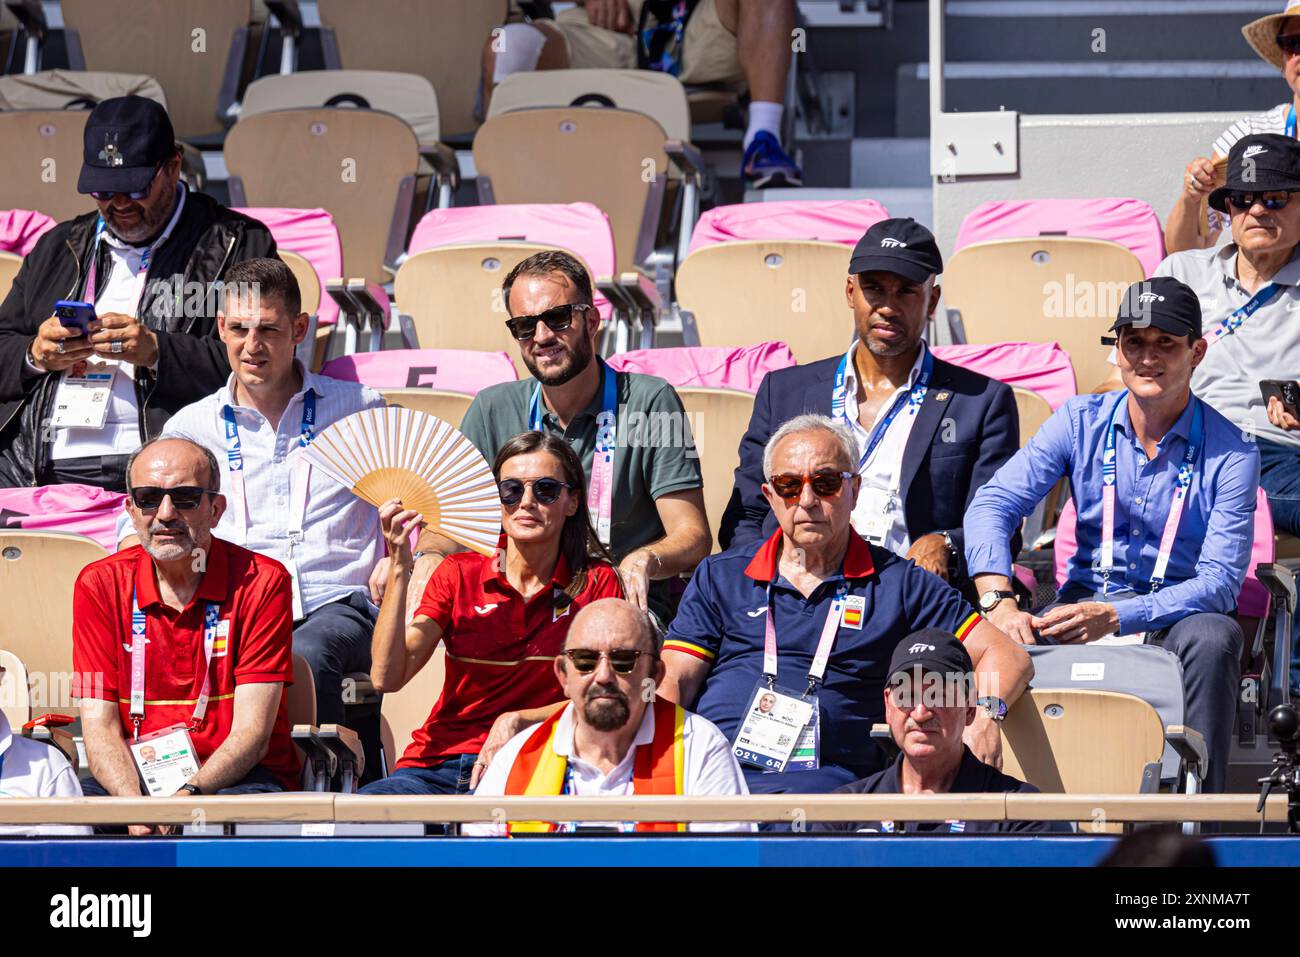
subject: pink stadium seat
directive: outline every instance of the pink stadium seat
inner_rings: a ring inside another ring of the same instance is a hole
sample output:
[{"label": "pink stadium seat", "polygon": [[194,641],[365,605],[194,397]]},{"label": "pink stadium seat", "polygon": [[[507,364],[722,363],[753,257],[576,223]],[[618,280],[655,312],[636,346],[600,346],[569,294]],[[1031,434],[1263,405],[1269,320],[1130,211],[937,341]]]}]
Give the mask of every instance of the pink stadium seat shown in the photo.
[{"label": "pink stadium seat", "polygon": [[716,207],[701,214],[691,238],[689,253],[703,247],[733,240],[813,240],[854,245],[871,226],[890,217],[887,209],[873,199],[840,201],[822,200],[779,201],[741,204]]},{"label": "pink stadium seat", "polygon": [[55,220],[41,212],[17,209],[0,211],[0,252],[6,252],[25,257],[43,234],[55,225]]},{"label": "pink stadium seat", "polygon": [[679,347],[629,351],[612,356],[607,363],[615,370],[657,375],[676,387],[724,388],[755,393],[764,376],[771,371],[796,365],[795,358],[786,344],[781,342],[766,342],[758,345],[738,348],[716,347]]},{"label": "pink stadium seat", "polygon": [[[1254,541],[1245,582],[1238,599],[1238,615],[1249,618],[1264,618],[1268,613],[1270,604],[1268,590],[1256,577],[1255,569],[1260,564],[1275,561],[1275,543],[1271,511],[1263,488],[1258,491],[1254,525]],[[1057,526],[1054,548],[1055,574],[1058,588],[1065,582],[1070,558],[1077,549],[1076,531],[1077,515],[1072,499],[1063,507]]]},{"label": "pink stadium seat", "polygon": [[65,484],[59,485],[0,490],[0,528],[77,533],[93,539],[110,551],[117,550],[116,525],[123,508],[125,495],[86,485]]},{"label": "pink stadium seat", "polygon": [[1159,218],[1149,205],[1134,199],[1103,198],[1099,199],[1050,199],[993,201],[980,204],[963,219],[953,253],[968,245],[993,240],[1030,237],[1051,234],[1108,240],[1129,248],[1140,261],[1146,275],[1150,276],[1164,256],[1163,234]]},{"label": "pink stadium seat", "polygon": [[342,356],[327,362],[322,369],[322,374],[346,381],[359,382],[376,389],[423,387],[472,395],[489,386],[518,379],[513,361],[506,353],[463,350],[432,350],[390,350]]},{"label": "pink stadium seat", "polygon": [[993,344],[969,344],[933,346],[935,356],[953,364],[1015,386],[1031,390],[1043,396],[1054,411],[1076,393],[1075,375],[1069,356],[1055,343],[1010,342]]},{"label": "pink stadium seat", "polygon": [[[477,243],[491,243],[510,240],[557,246],[576,254],[584,260],[595,278],[613,275],[617,267],[615,243],[608,216],[592,203],[578,202],[565,204],[515,204],[435,209],[424,215],[417,224],[409,245],[410,255],[436,247]],[[597,291],[594,298],[602,318],[609,320],[611,313],[610,303]]]},{"label": "pink stadium seat", "polygon": [[318,325],[331,325],[337,322],[338,306],[324,291],[328,279],[344,278],[341,243],[332,215],[324,209],[302,209],[271,207],[249,207],[236,210],[266,224],[278,246],[300,255],[313,266],[320,281],[321,295],[318,317]]}]

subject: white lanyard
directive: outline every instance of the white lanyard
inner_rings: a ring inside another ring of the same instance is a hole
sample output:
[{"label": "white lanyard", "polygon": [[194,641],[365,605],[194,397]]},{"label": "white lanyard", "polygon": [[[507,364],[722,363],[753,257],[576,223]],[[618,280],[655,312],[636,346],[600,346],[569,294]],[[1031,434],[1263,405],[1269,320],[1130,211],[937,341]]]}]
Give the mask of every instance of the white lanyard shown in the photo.
[{"label": "white lanyard", "polygon": [[[1193,396],[1193,412],[1189,439],[1184,457],[1179,469],[1177,483],[1161,540],[1150,583],[1152,592],[1157,591],[1163,584],[1202,439],[1203,429],[1203,411],[1200,402]],[[1114,563],[1114,520],[1117,471],[1115,433],[1118,416],[1128,396],[1127,390],[1121,393],[1110,417],[1102,461],[1103,509],[1100,568],[1103,581],[1103,597],[1108,593],[1108,586]]]},{"label": "white lanyard", "polygon": [[[130,709],[134,739],[138,739],[145,709],[145,672],[147,619],[139,607],[137,593],[133,587],[132,606],[131,678]],[[219,607],[217,603],[210,602],[206,604],[204,628],[204,648],[205,660],[203,680],[190,723],[190,730],[195,730],[201,726],[207,710],[211,687],[211,664],[219,622]]]},{"label": "white lanyard", "polygon": [[[847,580],[838,586],[823,626],[808,675],[809,683],[804,695],[811,693],[824,677],[832,648],[838,633],[848,585]],[[767,605],[765,626],[763,671],[770,688],[776,679],[778,672],[778,660],[772,586],[770,581],[766,588]]]},{"label": "white lanyard", "polygon": [[[609,547],[612,523],[613,461],[616,446],[617,398],[617,373],[606,366],[604,370],[603,411],[597,416],[595,445],[591,474],[588,485],[588,506],[590,515],[601,543]],[[541,387],[539,383],[533,391],[529,408],[529,430],[542,431]]]},{"label": "white lanyard", "polygon": [[[910,417],[916,415],[927,394],[933,367],[933,356],[922,342],[923,357],[918,379],[910,392],[898,395],[884,417],[870,433],[866,447],[861,452],[858,471],[861,472],[907,401]],[[832,393],[832,418],[844,418],[851,430],[855,424],[847,415],[847,374],[852,352],[852,347],[841,359],[837,370]]]}]

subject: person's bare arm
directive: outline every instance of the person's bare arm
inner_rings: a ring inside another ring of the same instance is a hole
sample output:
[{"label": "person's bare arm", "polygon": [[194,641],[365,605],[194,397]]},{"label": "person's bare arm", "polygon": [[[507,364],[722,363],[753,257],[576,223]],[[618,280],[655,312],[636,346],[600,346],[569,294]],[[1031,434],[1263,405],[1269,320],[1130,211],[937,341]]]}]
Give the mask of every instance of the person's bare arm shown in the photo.
[{"label": "person's bare arm", "polygon": [[697,701],[706,679],[711,669],[711,663],[690,654],[672,649],[665,651],[663,659],[667,673],[657,689],[659,695],[677,703],[688,709],[693,708]]},{"label": "person's bare arm", "polygon": [[[1033,666],[1026,651],[987,620],[979,623],[964,642],[975,667],[976,692],[979,697],[994,696],[1002,699],[1010,707],[1025,690],[1033,673]],[[1001,740],[999,723],[986,715],[982,709],[977,712],[976,720],[964,730],[963,739],[979,759],[995,767],[1001,767]]]},{"label": "person's bare arm", "polygon": [[526,728],[547,720],[566,705],[568,700],[560,700],[554,703],[536,708],[504,712],[495,720],[471,770],[470,791],[474,790],[486,769],[501,747]]},{"label": "person's bare arm", "polygon": [[135,763],[123,734],[118,706],[113,702],[83,697],[81,704],[81,721],[84,743],[92,775],[111,796],[142,796]]},{"label": "person's bare arm", "polygon": [[189,782],[208,795],[241,782],[257,764],[265,757],[283,693],[284,682],[238,684],[235,689],[233,716],[231,729],[225,740],[209,757],[200,770]]},{"label": "person's bare arm", "polygon": [[664,494],[655,500],[656,509],[666,533],[663,537],[629,553],[618,566],[629,601],[644,609],[649,581],[667,579],[692,570],[708,555],[712,547],[712,539],[707,520],[702,489],[698,488]]},{"label": "person's bare arm", "polygon": [[630,6],[627,0],[578,0],[578,5],[584,7],[591,25],[620,33],[629,34],[634,33],[635,27]]},{"label": "person's bare arm", "polygon": [[1213,246],[1217,240],[1217,229],[1204,236],[1200,235],[1201,202],[1214,188],[1214,164],[1212,158],[1198,157],[1190,162],[1183,173],[1179,195],[1167,219],[1165,226],[1165,240],[1166,252],[1170,253]]},{"label": "person's bare arm", "polygon": [[[413,510],[404,510],[398,500],[391,500],[381,505],[378,512],[383,536],[389,552],[386,584],[372,640],[371,681],[379,692],[394,692],[404,687],[432,655],[442,635],[442,627],[429,616],[414,616],[408,626],[407,619],[411,610],[410,581],[415,563],[409,545],[410,535],[423,518]],[[417,608],[425,589],[421,586],[413,602]]]}]

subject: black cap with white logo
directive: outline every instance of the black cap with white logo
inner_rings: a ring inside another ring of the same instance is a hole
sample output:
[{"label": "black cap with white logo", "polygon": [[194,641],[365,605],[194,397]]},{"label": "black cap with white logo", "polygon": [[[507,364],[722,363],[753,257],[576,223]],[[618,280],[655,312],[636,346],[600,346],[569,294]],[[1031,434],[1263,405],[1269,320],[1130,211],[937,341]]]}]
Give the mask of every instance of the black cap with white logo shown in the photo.
[{"label": "black cap with white logo", "polygon": [[848,273],[855,275],[872,271],[883,271],[895,273],[918,283],[942,272],[943,260],[933,234],[910,218],[895,218],[881,221],[870,228],[858,242],[853,250]]},{"label": "black cap with white logo", "polygon": [[889,668],[889,680],[900,674],[911,674],[918,666],[925,672],[932,672],[947,675],[966,675],[972,673],[974,669],[971,657],[962,643],[952,633],[935,628],[925,628],[912,633],[899,642],[892,655]]},{"label": "black cap with white logo", "polygon": [[1132,284],[1121,299],[1119,312],[1111,330],[1115,331],[1125,326],[1140,328],[1153,327],[1177,336],[1190,336],[1198,340],[1202,334],[1202,317],[1199,299],[1190,287],[1173,277],[1159,276]]},{"label": "black cap with white logo", "polygon": [[130,193],[144,191],[152,180],[159,164],[177,152],[173,127],[166,110],[156,101],[132,95],[103,100],[92,111],[86,122],[83,141],[83,163],[77,186],[79,193],[104,192]]},{"label": "black cap with white logo", "polygon": [[1256,193],[1278,191],[1300,191],[1300,142],[1284,134],[1251,134],[1237,141],[1230,150],[1226,170],[1226,184],[1210,193],[1207,204],[1218,212],[1228,212],[1226,198],[1230,192]]}]

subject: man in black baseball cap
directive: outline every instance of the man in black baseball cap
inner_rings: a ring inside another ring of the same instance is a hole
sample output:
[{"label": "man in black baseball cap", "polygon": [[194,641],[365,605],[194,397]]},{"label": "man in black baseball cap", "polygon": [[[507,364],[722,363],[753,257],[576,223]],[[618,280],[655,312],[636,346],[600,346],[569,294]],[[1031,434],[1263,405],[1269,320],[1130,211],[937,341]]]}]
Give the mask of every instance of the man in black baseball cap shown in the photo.
[{"label": "man in black baseball cap", "polygon": [[[275,243],[265,226],[189,189],[180,180],[182,161],[171,122],[163,106],[141,96],[124,96],[101,101],[87,118],[78,188],[97,209],[50,229],[26,258],[0,311],[0,487],[77,483],[125,492],[125,464],[132,450],[156,435],[174,411],[219,389],[230,375],[224,347],[217,335],[213,283],[238,261],[275,255]],[[94,317],[85,330],[54,315],[58,300],[84,301],[93,307]]]},{"label": "man in black baseball cap", "polygon": [[[899,641],[892,656],[884,695],[886,720],[899,753],[891,765],[878,773],[838,789],[838,793],[917,794],[1036,792],[1036,788],[980,761],[963,743],[962,734],[988,699],[977,698],[971,657],[955,635],[933,627],[916,631]],[[948,820],[940,822],[894,821],[838,822],[816,825],[815,830],[896,833],[973,833],[1067,831],[1070,827],[1044,822],[972,821]]]},{"label": "man in black baseball cap", "polygon": [[[1018,418],[1013,393],[1007,385],[942,361],[932,354],[923,339],[939,301],[943,259],[932,232],[910,218],[892,218],[873,225],[860,239],[849,258],[845,294],[856,332],[847,350],[826,359],[769,374],[760,384],[750,425],[741,443],[735,490],[721,522],[719,540],[725,549],[771,536],[777,525],[762,494],[762,451],[769,436],[784,422],[808,411],[829,415],[848,424],[858,441],[861,486],[851,519],[856,532],[872,543],[909,559],[960,588],[968,585],[963,558],[962,514],[973,493],[1019,448]],[[824,323],[828,350],[837,349],[848,331],[839,317],[795,317],[792,321]]]}]

